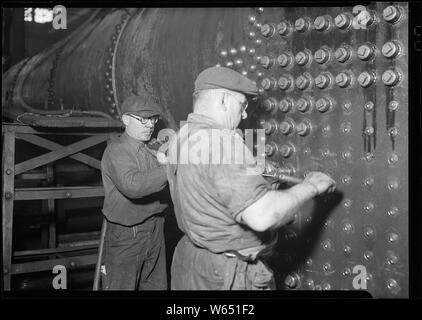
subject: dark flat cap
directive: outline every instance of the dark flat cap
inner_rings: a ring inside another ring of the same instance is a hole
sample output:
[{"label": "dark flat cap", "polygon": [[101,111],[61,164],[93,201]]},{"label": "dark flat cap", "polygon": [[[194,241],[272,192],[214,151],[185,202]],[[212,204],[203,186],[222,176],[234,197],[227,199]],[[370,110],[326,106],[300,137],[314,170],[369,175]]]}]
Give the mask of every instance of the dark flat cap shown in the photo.
[{"label": "dark flat cap", "polygon": [[143,117],[148,117],[157,116],[161,115],[160,111],[160,107],[156,101],[150,96],[146,95],[133,95],[127,98],[126,98],[121,107],[122,114],[129,113],[137,115]]},{"label": "dark flat cap", "polygon": [[195,81],[195,92],[198,91],[208,89],[221,89],[221,88],[239,92],[242,93],[252,95],[258,95],[258,89],[256,85],[253,81],[239,73],[229,68],[223,67],[211,67],[202,71],[198,76]]}]

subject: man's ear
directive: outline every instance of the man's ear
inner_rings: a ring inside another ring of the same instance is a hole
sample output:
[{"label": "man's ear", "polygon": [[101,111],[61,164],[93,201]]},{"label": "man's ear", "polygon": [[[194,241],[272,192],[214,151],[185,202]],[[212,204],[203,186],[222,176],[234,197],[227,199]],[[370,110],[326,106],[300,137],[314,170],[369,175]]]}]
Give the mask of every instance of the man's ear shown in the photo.
[{"label": "man's ear", "polygon": [[122,121],[126,127],[127,125],[128,127],[130,119],[128,118],[130,118],[127,114],[123,114],[125,115],[122,115]]}]

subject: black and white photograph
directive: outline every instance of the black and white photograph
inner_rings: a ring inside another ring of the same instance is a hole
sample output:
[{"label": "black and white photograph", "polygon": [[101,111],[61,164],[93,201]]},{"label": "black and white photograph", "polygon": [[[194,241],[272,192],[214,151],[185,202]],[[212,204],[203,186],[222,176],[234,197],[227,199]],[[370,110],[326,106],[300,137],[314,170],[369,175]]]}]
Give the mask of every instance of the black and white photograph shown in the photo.
[{"label": "black and white photograph", "polygon": [[[412,299],[412,277],[412,237],[412,215],[420,213],[410,207],[411,180],[409,145],[413,112],[421,108],[419,101],[411,98],[413,75],[421,66],[411,58],[421,45],[412,42],[420,30],[412,26],[410,16],[418,7],[406,2],[296,2],[278,2],[272,6],[188,6],[139,7],[142,3],[121,7],[82,7],[82,3],[30,3],[2,6],[2,297],[40,293],[57,295],[86,292],[87,296],[140,297],[160,291],[167,296],[184,293],[193,297],[215,291],[243,292],[270,297],[272,292],[286,297],[304,294],[381,299]],[[216,315],[244,315],[255,308],[254,303],[194,307],[170,303],[156,314],[196,317]]]}]

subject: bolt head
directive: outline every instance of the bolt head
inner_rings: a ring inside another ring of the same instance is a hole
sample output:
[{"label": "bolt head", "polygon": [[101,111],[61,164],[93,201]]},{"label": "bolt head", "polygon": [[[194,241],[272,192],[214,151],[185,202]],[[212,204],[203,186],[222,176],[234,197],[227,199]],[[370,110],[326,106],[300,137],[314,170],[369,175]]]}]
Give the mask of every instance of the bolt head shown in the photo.
[{"label": "bolt head", "polygon": [[363,72],[358,76],[358,80],[359,84],[363,87],[367,87],[371,85],[374,81],[374,76],[367,72]]},{"label": "bolt head", "polygon": [[334,22],[337,28],[342,29],[346,29],[350,24],[350,18],[345,14],[343,13],[336,16]]},{"label": "bolt head", "polygon": [[350,56],[350,51],[343,47],[339,47],[335,52],[335,56],[338,61],[342,63],[348,60]]},{"label": "bolt head", "polygon": [[6,172],[7,175],[11,175],[12,174],[12,170],[11,169],[7,169]]},{"label": "bolt head", "polygon": [[283,21],[278,24],[277,25],[277,31],[280,35],[285,36],[290,32],[290,27],[288,23]]},{"label": "bolt head", "polygon": [[400,18],[401,14],[399,9],[397,7],[393,6],[387,6],[383,11],[383,16],[384,20],[388,22],[393,23],[397,22]]},{"label": "bolt head", "polygon": [[326,17],[322,16],[318,16],[315,20],[314,23],[315,29],[318,31],[322,31],[327,29],[329,23]]},{"label": "bolt head", "polygon": [[400,52],[400,48],[399,45],[392,41],[389,41],[385,43],[382,48],[382,54],[387,58],[392,58],[396,57],[399,53]]},{"label": "bolt head", "polygon": [[260,38],[256,39],[255,38],[254,42],[256,46],[260,46],[262,43],[262,39],[258,39]]},{"label": "bolt head", "polygon": [[358,57],[362,60],[369,60],[374,54],[374,49],[370,47],[371,46],[365,44],[365,45],[360,46],[357,51]]},{"label": "bolt head", "polygon": [[390,86],[397,84],[400,79],[398,72],[397,72],[394,70],[386,70],[383,74],[382,76],[382,80],[385,85]]},{"label": "bolt head", "polygon": [[301,65],[305,65],[307,63],[309,59],[305,52],[300,52],[295,56],[295,60],[297,64]]},{"label": "bolt head", "polygon": [[295,30],[299,32],[305,32],[307,28],[307,22],[304,18],[300,18],[295,21]]},{"label": "bolt head", "polygon": [[329,56],[326,50],[322,49],[320,49],[315,52],[314,57],[315,61],[320,64],[325,63],[328,59]]}]

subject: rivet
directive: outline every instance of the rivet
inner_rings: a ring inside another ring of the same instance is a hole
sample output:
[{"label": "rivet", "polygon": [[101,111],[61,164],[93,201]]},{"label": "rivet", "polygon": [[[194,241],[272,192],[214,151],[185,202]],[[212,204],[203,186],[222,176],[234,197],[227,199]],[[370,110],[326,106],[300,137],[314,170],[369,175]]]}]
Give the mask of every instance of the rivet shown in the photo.
[{"label": "rivet", "polygon": [[347,175],[346,175],[342,177],[341,180],[344,184],[351,184],[352,180],[351,176]]},{"label": "rivet", "polygon": [[400,210],[396,207],[393,207],[387,211],[387,215],[391,217],[394,217],[398,215],[399,211]]},{"label": "rivet", "polygon": [[393,244],[398,242],[399,238],[398,234],[397,234],[394,232],[390,232],[387,237],[388,242]]},{"label": "rivet", "polygon": [[364,255],[365,260],[370,260],[372,259],[374,255],[372,251],[368,250],[366,252],[365,250],[363,257]]},{"label": "rivet", "polygon": [[322,286],[322,290],[327,290],[325,291],[330,290],[332,289],[332,288],[331,284],[327,283],[323,283]]},{"label": "rivet", "polygon": [[8,200],[12,199],[13,197],[13,193],[8,191],[4,193],[5,199]]},{"label": "rivet", "polygon": [[364,133],[367,135],[373,135],[375,131],[374,128],[375,127],[369,126],[365,128]]},{"label": "rivet", "polygon": [[234,64],[233,63],[232,61],[227,61],[225,64],[226,67],[231,68],[232,68]]},{"label": "rivet", "polygon": [[350,122],[345,122],[347,123],[342,123],[341,126],[341,131],[346,134],[350,133],[352,129],[351,124]]},{"label": "rivet", "polygon": [[220,52],[220,57],[225,58],[229,55],[228,54],[227,50],[223,50],[221,51]]},{"label": "rivet", "polygon": [[351,256],[352,252],[352,248],[350,246],[346,246],[343,248],[343,252],[345,256]]},{"label": "rivet", "polygon": [[351,159],[351,155],[352,156],[350,151],[343,151],[341,156],[342,156],[343,159],[347,160]]},{"label": "rivet", "polygon": [[365,179],[364,180],[363,182],[364,186],[369,187],[371,187],[374,183],[374,179],[371,177],[369,177]]},{"label": "rivet", "polygon": [[247,49],[245,45],[240,45],[239,48],[239,52],[241,53],[245,53]]},{"label": "rivet", "polygon": [[256,17],[252,15],[249,15],[248,17],[248,21],[252,24],[254,24],[256,21]]},{"label": "rivet", "polygon": [[236,48],[230,48],[229,53],[231,56],[236,56],[238,52]]},{"label": "rivet", "polygon": [[364,208],[365,212],[370,213],[368,212],[372,212],[374,208],[374,204],[370,202],[369,202],[365,204],[363,208]]},{"label": "rivet", "polygon": [[343,276],[350,276],[351,274],[352,273],[350,268],[348,267],[346,267],[343,271],[343,273],[342,271]]},{"label": "rivet", "polygon": [[365,228],[364,233],[365,238],[369,239],[373,239],[375,236],[375,231],[371,226],[370,228],[369,226]]},{"label": "rivet", "polygon": [[323,270],[326,272],[330,272],[332,269],[332,267],[330,263],[328,262],[327,262],[323,264]]},{"label": "rivet", "polygon": [[343,224],[342,230],[347,234],[349,234],[353,233],[354,227],[353,229],[353,225],[349,222],[347,222]]},{"label": "rivet", "polygon": [[352,106],[351,102],[346,102],[343,104],[343,108],[346,112],[350,112],[352,107]]},{"label": "rivet", "polygon": [[389,289],[391,293],[395,295],[398,294],[401,289],[398,283],[395,279],[390,278],[390,279],[387,280],[386,285],[388,289]]},{"label": "rivet", "polygon": [[7,169],[6,172],[7,175],[11,175],[12,174],[12,170],[11,169]]},{"label": "rivet", "polygon": [[393,180],[389,182],[388,183],[388,188],[390,191],[394,191],[398,190],[399,186],[398,182],[397,180]]},{"label": "rivet", "polygon": [[254,40],[254,43],[256,46],[260,46],[262,43],[262,39],[261,39],[258,38]]},{"label": "rivet", "polygon": [[399,132],[397,127],[393,127],[389,129],[388,132],[388,133],[390,137],[395,137],[397,136]]},{"label": "rivet", "polygon": [[256,34],[254,31],[250,31],[248,34],[248,38],[251,39],[255,38]]},{"label": "rivet", "polygon": [[253,73],[255,72],[257,68],[256,65],[250,65],[249,67],[249,71]]},{"label": "rivet", "polygon": [[331,251],[333,248],[333,247],[332,243],[330,239],[326,239],[322,244],[323,249],[327,251]]},{"label": "rivet", "polygon": [[239,58],[236,58],[234,61],[235,66],[238,67],[242,66],[243,64],[243,60]]},{"label": "rivet", "polygon": [[391,265],[394,265],[398,263],[399,259],[394,253],[395,252],[390,251],[389,253],[388,251],[387,259],[387,263]]},{"label": "rivet", "polygon": [[347,209],[349,209],[351,207],[352,203],[353,202],[349,199],[345,199],[343,203],[343,206]]},{"label": "rivet", "polygon": [[372,101],[368,101],[364,106],[365,110],[370,111],[372,111],[374,108],[374,103]]},{"label": "rivet", "polygon": [[68,192],[66,192],[65,195],[66,198],[71,198],[72,197],[72,193]]},{"label": "rivet", "polygon": [[393,100],[393,101],[390,102],[388,106],[388,109],[392,111],[397,110],[399,105],[399,103],[398,102]]}]

